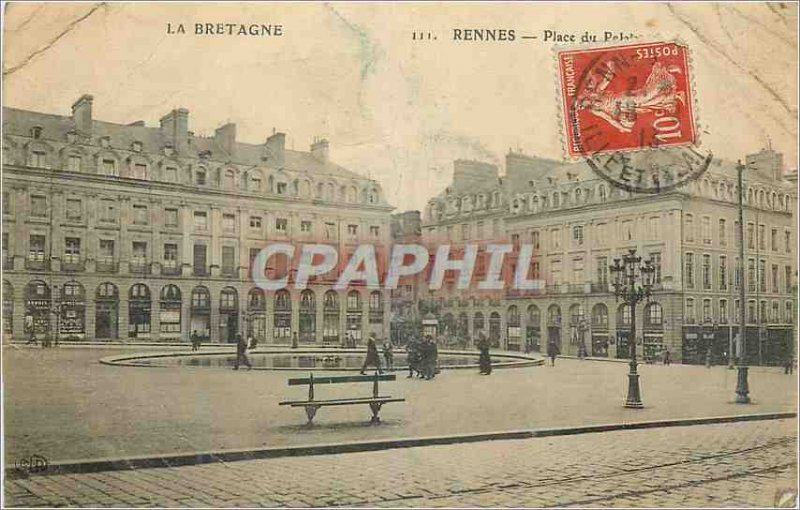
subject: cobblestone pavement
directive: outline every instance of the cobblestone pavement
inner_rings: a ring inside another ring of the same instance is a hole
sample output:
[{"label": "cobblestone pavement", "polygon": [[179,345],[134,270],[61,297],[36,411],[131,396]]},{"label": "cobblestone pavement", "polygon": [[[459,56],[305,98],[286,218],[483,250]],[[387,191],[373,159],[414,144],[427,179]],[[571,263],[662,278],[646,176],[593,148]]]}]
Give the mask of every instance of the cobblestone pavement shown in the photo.
[{"label": "cobblestone pavement", "polygon": [[273,506],[290,507],[321,506],[440,506],[455,507],[564,506],[597,507],[620,506],[720,507],[775,506],[778,492],[797,487],[796,440],[796,419],[601,433],[365,452],[113,472],[43,476],[6,482],[7,506]]}]

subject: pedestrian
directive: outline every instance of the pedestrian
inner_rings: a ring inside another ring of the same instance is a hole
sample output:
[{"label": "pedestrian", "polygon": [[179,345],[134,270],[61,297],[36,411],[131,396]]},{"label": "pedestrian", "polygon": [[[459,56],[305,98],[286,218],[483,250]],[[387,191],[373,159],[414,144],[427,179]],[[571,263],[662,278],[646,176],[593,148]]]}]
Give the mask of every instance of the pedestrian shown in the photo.
[{"label": "pedestrian", "polygon": [[667,348],[664,352],[663,357],[663,364],[666,365],[670,365],[671,363],[671,354],[670,352]]},{"label": "pedestrian", "polygon": [[192,347],[192,351],[196,351],[199,349],[200,339],[200,338],[196,330],[194,330],[191,335],[190,338],[191,343]]},{"label": "pedestrian", "polygon": [[407,358],[408,367],[409,371],[407,378],[411,378],[414,377],[414,372],[418,372],[419,362],[419,347],[417,339],[415,338],[411,338],[406,346]]},{"label": "pedestrian", "polygon": [[380,359],[374,337],[375,336],[371,334],[368,340],[367,346],[367,350],[365,359],[361,369],[361,375],[366,375],[365,371],[368,366],[375,366],[378,372],[378,373],[382,373]]},{"label": "pedestrian", "polygon": [[784,374],[793,374],[794,361],[792,356],[790,354],[784,363]]},{"label": "pedestrian", "polygon": [[489,342],[488,342],[485,337],[481,332],[477,346],[479,351],[479,367],[481,375],[490,375],[492,371]]},{"label": "pedestrian", "polygon": [[393,348],[390,340],[384,341],[383,349],[383,353],[387,371],[394,371],[393,364]]},{"label": "pedestrian", "polygon": [[247,343],[241,334],[236,334],[237,346],[237,352],[236,359],[234,365],[234,370],[238,370],[240,362],[244,364],[251,370],[252,366],[248,357],[246,353]]},{"label": "pedestrian", "polygon": [[294,349],[298,348],[298,341],[297,332],[293,332],[292,337],[291,348]]},{"label": "pedestrian", "polygon": [[551,361],[551,366],[554,366],[556,358],[560,353],[557,343],[552,340],[548,342],[547,353]]},{"label": "pedestrian", "polygon": [[38,343],[35,334],[34,330],[33,317],[27,314],[24,321],[24,330],[28,336],[28,340],[24,345],[32,344],[30,343],[36,344]]}]

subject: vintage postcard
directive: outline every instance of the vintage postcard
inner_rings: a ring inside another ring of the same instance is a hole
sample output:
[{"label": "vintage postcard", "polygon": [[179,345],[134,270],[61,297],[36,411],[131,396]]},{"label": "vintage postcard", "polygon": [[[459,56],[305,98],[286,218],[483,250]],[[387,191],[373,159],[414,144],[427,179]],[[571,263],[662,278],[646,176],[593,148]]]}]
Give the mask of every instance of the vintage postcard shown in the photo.
[{"label": "vintage postcard", "polygon": [[609,507],[798,507],[798,447],[798,4],[794,2],[438,2],[5,2],[2,6],[2,507],[369,507]]}]

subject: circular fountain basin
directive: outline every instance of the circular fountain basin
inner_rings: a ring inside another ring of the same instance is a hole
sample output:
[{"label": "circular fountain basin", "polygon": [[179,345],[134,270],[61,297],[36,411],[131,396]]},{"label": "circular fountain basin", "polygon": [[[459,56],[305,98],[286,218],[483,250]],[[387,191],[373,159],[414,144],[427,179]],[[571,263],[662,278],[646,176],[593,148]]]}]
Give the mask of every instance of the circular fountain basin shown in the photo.
[{"label": "circular fountain basin", "polygon": [[[254,369],[261,370],[341,371],[360,370],[366,355],[365,350],[349,349],[325,350],[273,350],[259,349],[248,353],[248,357]],[[222,350],[215,349],[206,351],[146,353],[136,353],[104,357],[99,361],[104,364],[119,366],[150,367],[209,368],[233,368],[236,356],[235,349]],[[478,353],[473,351],[460,351],[440,350],[437,363],[441,369],[472,369],[478,367]],[[519,353],[503,353],[491,353],[493,368],[515,368],[528,367],[542,364],[544,360]],[[407,354],[401,351],[394,354],[394,368],[399,370],[408,369]],[[384,364],[383,355],[380,362]]]}]

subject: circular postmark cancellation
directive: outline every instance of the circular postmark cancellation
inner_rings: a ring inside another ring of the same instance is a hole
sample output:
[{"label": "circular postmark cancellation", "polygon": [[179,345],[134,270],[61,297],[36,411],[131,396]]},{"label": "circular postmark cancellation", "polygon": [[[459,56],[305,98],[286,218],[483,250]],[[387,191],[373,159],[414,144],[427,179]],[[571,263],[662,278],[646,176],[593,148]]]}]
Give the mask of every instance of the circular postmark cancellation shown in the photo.
[{"label": "circular postmark cancellation", "polygon": [[565,134],[568,155],[582,157],[596,174],[615,186],[636,193],[656,193],[668,191],[695,179],[705,172],[712,160],[711,153],[705,154],[696,147],[697,138],[687,47],[674,42],[659,42],[588,49],[566,50],[557,52]]}]

